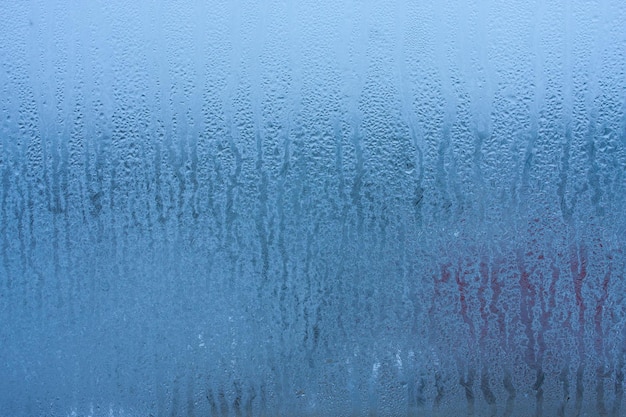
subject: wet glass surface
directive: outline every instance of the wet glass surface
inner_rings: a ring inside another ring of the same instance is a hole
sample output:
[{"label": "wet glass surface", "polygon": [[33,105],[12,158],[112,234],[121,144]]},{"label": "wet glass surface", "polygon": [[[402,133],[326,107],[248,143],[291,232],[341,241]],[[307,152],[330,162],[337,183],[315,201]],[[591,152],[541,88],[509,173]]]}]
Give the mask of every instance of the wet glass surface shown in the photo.
[{"label": "wet glass surface", "polygon": [[55,2],[3,2],[0,44],[0,415],[15,416],[577,416],[620,416],[626,413],[623,401],[626,348],[626,170],[626,3],[621,1],[409,2],[252,1]]}]

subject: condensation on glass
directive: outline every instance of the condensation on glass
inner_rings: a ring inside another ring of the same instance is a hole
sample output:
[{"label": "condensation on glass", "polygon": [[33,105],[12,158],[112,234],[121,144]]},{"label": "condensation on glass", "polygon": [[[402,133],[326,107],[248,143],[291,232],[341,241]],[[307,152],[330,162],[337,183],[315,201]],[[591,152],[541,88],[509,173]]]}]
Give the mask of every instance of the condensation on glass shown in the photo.
[{"label": "condensation on glass", "polygon": [[623,416],[626,339],[626,5],[622,0],[501,2],[493,1],[394,2],[260,1],[72,2],[3,2],[0,34],[0,414],[15,416],[433,416]]}]

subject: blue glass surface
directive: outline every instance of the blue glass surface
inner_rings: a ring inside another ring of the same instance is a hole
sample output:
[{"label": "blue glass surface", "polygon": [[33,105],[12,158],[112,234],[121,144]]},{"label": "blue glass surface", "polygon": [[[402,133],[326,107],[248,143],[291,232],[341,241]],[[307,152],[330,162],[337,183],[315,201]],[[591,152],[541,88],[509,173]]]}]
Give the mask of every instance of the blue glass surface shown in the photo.
[{"label": "blue glass surface", "polygon": [[0,2],[0,416],[27,416],[623,416],[626,328],[626,5],[622,0],[381,2],[321,1],[13,1]]}]

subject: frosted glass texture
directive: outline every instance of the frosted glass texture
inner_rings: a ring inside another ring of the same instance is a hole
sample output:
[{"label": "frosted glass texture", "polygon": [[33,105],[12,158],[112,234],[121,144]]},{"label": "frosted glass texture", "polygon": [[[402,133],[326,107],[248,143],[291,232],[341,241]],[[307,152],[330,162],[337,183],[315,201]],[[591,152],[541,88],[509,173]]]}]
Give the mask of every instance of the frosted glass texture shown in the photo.
[{"label": "frosted glass texture", "polygon": [[373,2],[295,1],[0,1],[0,416],[623,416],[626,347],[626,3],[622,0]]}]

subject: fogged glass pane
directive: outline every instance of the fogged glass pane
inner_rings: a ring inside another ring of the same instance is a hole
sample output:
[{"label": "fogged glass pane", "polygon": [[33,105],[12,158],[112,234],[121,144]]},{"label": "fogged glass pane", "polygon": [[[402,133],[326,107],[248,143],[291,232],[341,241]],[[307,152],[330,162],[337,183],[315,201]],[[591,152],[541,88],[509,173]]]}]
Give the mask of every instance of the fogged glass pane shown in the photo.
[{"label": "fogged glass pane", "polygon": [[620,416],[626,413],[623,397],[626,348],[626,4],[622,0],[378,2],[286,1],[52,1],[1,1],[0,54],[0,414],[8,416]]}]

